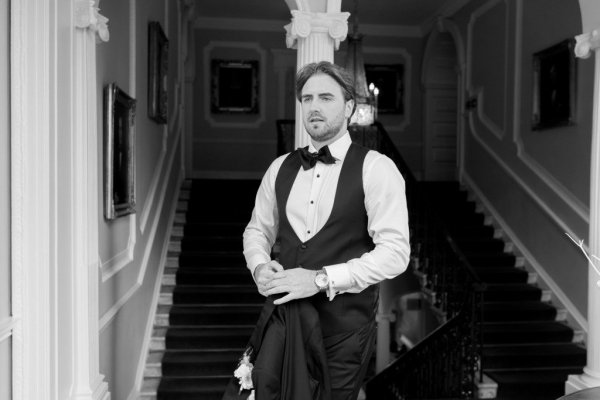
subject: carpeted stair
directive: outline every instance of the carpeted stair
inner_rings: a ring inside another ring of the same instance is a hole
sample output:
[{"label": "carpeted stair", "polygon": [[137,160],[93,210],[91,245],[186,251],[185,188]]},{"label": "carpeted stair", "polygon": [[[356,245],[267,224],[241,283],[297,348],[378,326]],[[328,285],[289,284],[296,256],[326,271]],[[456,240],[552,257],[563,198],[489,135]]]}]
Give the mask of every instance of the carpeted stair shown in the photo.
[{"label": "carpeted stair", "polygon": [[429,197],[434,201],[453,238],[487,287],[484,297],[483,318],[483,371],[498,383],[497,400],[545,400],[556,399],[564,394],[564,385],[569,374],[580,374],[586,362],[586,350],[578,342],[582,340],[580,333],[575,332],[565,323],[566,313],[555,308],[550,302],[550,293],[542,290],[535,285],[536,274],[530,274],[522,265],[524,261],[511,253],[510,245],[497,236],[494,228],[486,223],[484,215],[476,210],[476,202],[468,201],[466,192],[460,191],[457,183],[429,184]]},{"label": "carpeted stair", "polygon": [[[148,364],[155,363],[155,373],[147,371],[146,376],[154,374],[155,398],[149,389],[143,399],[174,400],[203,400],[220,399],[252,332],[264,299],[257,291],[242,255],[242,233],[250,217],[259,181],[207,180],[195,180],[190,183],[186,211],[175,221],[182,235],[172,245],[163,286],[163,294],[157,313],[154,344],[150,354]],[[144,386],[151,386],[151,382],[145,382]]]}]

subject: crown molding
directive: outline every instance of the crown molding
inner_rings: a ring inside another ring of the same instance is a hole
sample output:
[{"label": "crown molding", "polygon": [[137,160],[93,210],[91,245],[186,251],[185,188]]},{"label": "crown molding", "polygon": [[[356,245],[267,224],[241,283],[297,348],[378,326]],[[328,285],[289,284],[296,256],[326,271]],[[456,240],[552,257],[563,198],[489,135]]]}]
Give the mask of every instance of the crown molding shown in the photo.
[{"label": "crown molding", "polygon": [[[199,17],[194,20],[194,29],[241,31],[272,32],[281,33],[285,33],[284,25],[289,25],[290,21],[282,20],[259,19],[223,18]],[[420,26],[404,25],[387,25],[361,24],[360,29],[361,33],[369,36],[390,37],[408,37],[419,38],[424,36],[424,32]]]}]

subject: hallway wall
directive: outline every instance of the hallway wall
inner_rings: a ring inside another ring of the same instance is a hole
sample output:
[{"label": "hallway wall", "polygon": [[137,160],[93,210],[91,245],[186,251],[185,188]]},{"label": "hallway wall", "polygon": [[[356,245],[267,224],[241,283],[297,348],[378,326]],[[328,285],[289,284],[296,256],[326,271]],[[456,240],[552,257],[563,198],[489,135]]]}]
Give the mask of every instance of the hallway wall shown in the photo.
[{"label": "hallway wall", "polygon": [[467,114],[467,131],[465,135],[465,183],[479,195],[515,243],[518,251],[526,255],[531,264],[558,294],[558,298],[580,322],[585,321],[587,302],[587,265],[581,251],[566,237],[565,232],[587,241],[589,216],[590,147],[591,143],[593,63],[577,59],[576,94],[576,115],[574,125],[540,130],[532,130],[533,97],[532,92],[533,82],[532,55],[537,52],[582,32],[579,4],[577,0],[489,0],[484,2],[472,2],[451,19],[458,24],[467,50],[468,96],[478,98],[478,108]]},{"label": "hallway wall", "polygon": [[[125,400],[134,394],[136,381],[147,351],[144,339],[151,327],[157,282],[166,253],[172,219],[177,201],[179,186],[183,177],[181,146],[182,131],[180,103],[182,82],[180,59],[180,35],[181,19],[178,1],[160,0],[101,0],[101,13],[109,19],[110,40],[97,47],[97,81],[99,97],[107,83],[114,82],[137,101],[135,118],[136,198],[136,213],[110,221],[105,220],[101,208],[98,213],[99,223],[99,256],[101,265],[99,294],[100,334],[100,370],[106,377],[113,400]],[[159,21],[169,41],[168,90],[169,106],[169,124],[161,125],[148,118],[147,108],[148,80],[148,25],[149,21]],[[99,161],[102,161],[102,135],[98,136]],[[98,116],[102,115],[102,100],[98,99]],[[103,130],[103,120],[99,118],[99,133]],[[102,182],[102,164],[99,168],[99,182]],[[103,206],[104,202],[100,189],[99,204]]]},{"label": "hallway wall", "polygon": [[[195,66],[193,80],[194,101],[193,134],[191,140],[193,173],[195,177],[260,178],[276,154],[277,133],[275,122],[279,118],[295,119],[295,102],[294,85],[296,62],[296,50],[286,49],[284,26],[291,21],[279,20],[258,21],[254,20],[239,20],[223,21],[199,16],[196,21],[194,38]],[[417,176],[421,173],[422,156],[420,68],[423,39],[419,32],[400,33],[383,29],[373,33],[360,29],[364,33],[363,46],[365,64],[387,65],[392,64],[403,64],[405,68],[405,114],[380,114],[380,120]],[[210,65],[212,59],[239,60],[254,60],[259,62],[259,112],[255,114],[226,114],[212,113],[210,109],[211,81]],[[345,65],[346,41],[334,55],[335,63]]]}]

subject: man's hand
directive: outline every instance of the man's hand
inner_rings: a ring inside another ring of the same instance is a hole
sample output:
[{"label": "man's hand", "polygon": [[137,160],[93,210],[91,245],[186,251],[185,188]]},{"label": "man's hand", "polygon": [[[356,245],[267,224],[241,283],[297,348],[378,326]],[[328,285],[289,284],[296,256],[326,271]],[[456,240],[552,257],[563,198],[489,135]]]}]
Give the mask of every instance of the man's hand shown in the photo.
[{"label": "man's hand", "polygon": [[274,301],[274,305],[279,305],[287,302],[291,300],[309,297],[314,295],[319,291],[314,282],[316,271],[299,268],[292,268],[294,269],[283,270],[275,273],[269,283],[267,283],[267,289],[265,293],[267,296],[275,294],[286,293],[288,294]]},{"label": "man's hand", "polygon": [[268,288],[267,286],[271,281],[276,273],[284,270],[282,266],[278,262],[273,260],[269,262],[258,265],[254,271],[254,275],[258,290],[260,294],[266,297],[268,294],[266,293]]}]

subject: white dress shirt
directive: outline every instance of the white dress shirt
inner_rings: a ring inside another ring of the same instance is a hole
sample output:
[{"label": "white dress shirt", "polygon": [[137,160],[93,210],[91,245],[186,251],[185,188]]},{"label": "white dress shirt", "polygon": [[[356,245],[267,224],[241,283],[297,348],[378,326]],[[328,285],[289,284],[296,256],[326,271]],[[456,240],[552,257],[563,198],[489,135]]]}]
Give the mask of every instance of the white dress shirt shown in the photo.
[{"label": "white dress shirt", "polygon": [[[368,232],[376,246],[373,250],[341,264],[323,266],[330,278],[329,299],[340,293],[357,293],[374,284],[386,279],[391,279],[405,271],[409,261],[410,250],[407,209],[404,188],[404,181],[395,164],[387,157],[375,151],[368,151],[363,166],[363,185],[365,196],[364,200],[368,218]],[[312,238],[325,225],[332,210],[342,165],[351,142],[348,132],[329,145],[330,152],[336,160],[335,164],[324,164],[318,161],[313,169],[304,170],[301,166],[291,190],[285,210],[289,221],[298,238],[304,242]],[[277,236],[279,217],[275,191],[275,180],[287,154],[277,158],[270,166],[264,176],[258,191],[252,217],[243,234],[244,255],[249,269],[253,276],[257,265],[271,261],[270,253]],[[317,151],[311,143],[308,148],[312,152]]]}]

